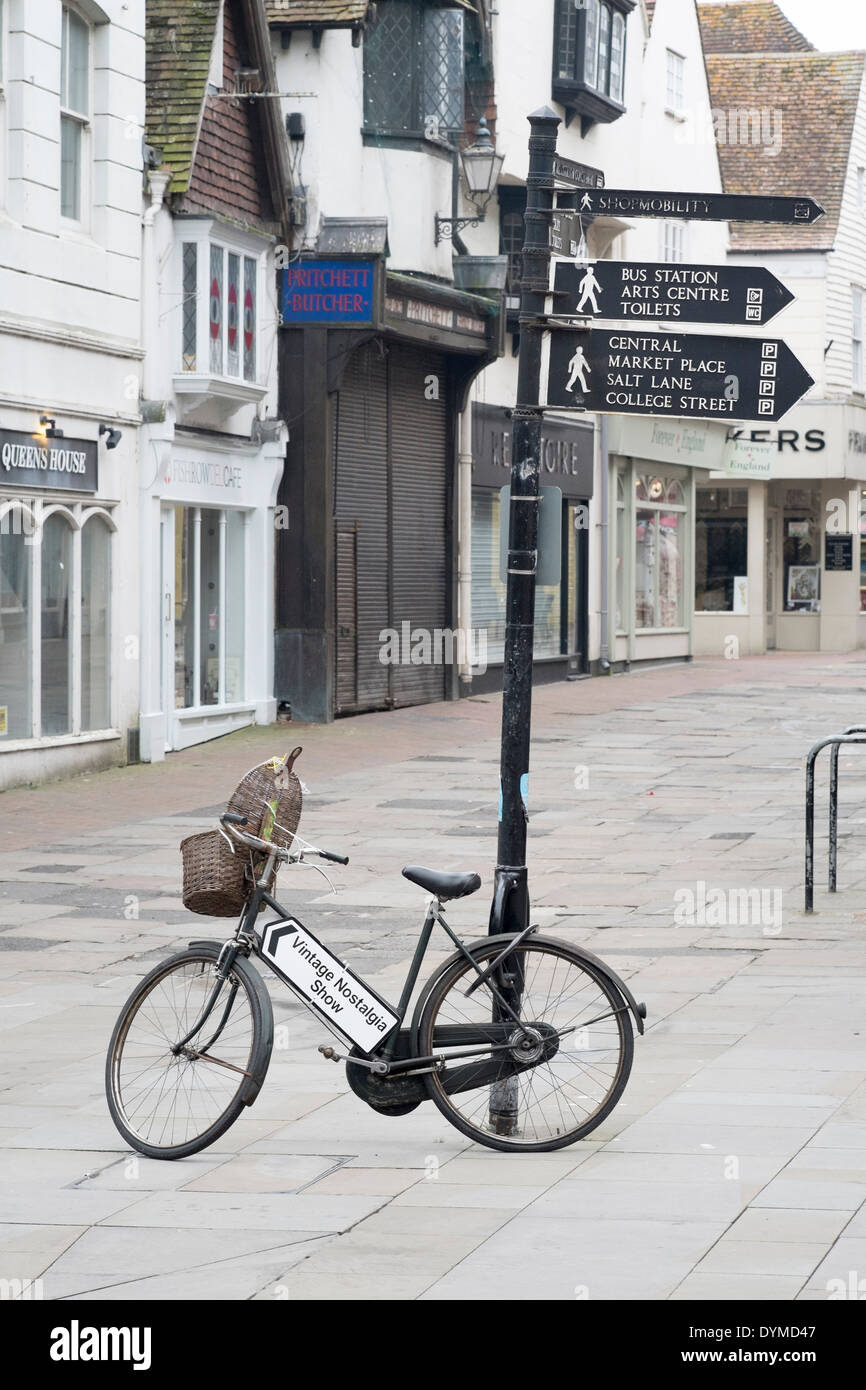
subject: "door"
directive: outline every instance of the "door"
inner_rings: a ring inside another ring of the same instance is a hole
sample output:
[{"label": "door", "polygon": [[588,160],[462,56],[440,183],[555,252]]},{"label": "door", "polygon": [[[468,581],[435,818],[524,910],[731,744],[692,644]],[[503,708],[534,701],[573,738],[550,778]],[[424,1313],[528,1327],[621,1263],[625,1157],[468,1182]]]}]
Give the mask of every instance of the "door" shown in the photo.
[{"label": "door", "polygon": [[373,341],[355,352],[347,364],[335,411],[334,466],[335,532],[335,712],[341,714],[445,699],[447,664],[454,657],[448,634],[450,556],[447,520],[449,463],[447,359],[440,354],[400,343],[386,347]]},{"label": "door", "polygon": [[161,509],[160,532],[160,571],[161,575],[160,594],[160,705],[164,722],[164,735],[166,752],[172,749],[175,667],[174,622],[175,556],[174,539],[174,507],[165,506]]},{"label": "door", "polygon": [[765,644],[768,651],[776,649],[776,617],[778,572],[778,509],[769,508],[767,513],[766,522],[766,535],[765,558],[766,565],[765,588],[765,603],[766,615]]}]

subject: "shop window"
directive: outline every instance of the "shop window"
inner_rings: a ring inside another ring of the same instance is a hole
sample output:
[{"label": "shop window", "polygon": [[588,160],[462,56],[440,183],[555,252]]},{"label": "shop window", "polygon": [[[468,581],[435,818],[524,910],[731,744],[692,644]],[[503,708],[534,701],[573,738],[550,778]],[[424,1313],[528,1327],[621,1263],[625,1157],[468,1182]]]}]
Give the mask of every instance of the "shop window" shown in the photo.
[{"label": "shop window", "polygon": [[85,523],[81,536],[82,610],[81,642],[81,727],[84,731],[104,729],[110,727],[110,600],[111,590],[110,529],[102,517],[94,516]]},{"label": "shop window", "polygon": [[420,4],[418,0],[386,0],[378,5],[368,25],[364,45],[364,125],[366,132],[386,136],[446,141],[464,129],[464,15],[461,7]]},{"label": "shop window", "polygon": [[695,570],[695,609],[700,612],[728,612],[745,611],[742,604],[742,585],[746,582],[748,529],[747,514],[748,489],[714,488],[698,488],[696,497]]},{"label": "shop window", "polygon": [[43,528],[41,544],[41,729],[42,735],[59,735],[71,732],[71,701],[70,590],[72,575],[72,528],[66,517],[59,513],[52,513],[47,519]]},{"label": "shop window", "polygon": [[664,629],[681,628],[684,624],[683,601],[683,562],[686,531],[685,506],[668,503],[667,498],[675,479],[654,475],[643,475],[636,480],[635,539],[635,620],[637,629]]},{"label": "shop window", "polygon": [[175,506],[175,708],[188,708],[240,702],[244,697],[244,617],[245,525],[241,511]]},{"label": "shop window", "polygon": [[0,517],[0,738],[60,737],[110,728],[110,685],[111,523],[104,515],[85,514],[82,529],[72,511],[35,500],[29,508],[18,504]]},{"label": "shop window", "polygon": [[616,478],[616,529],[615,533],[616,557],[615,601],[616,605],[616,632],[624,632],[626,628],[625,599],[626,541],[626,513],[625,484],[623,474],[618,472]]},{"label": "shop window", "polygon": [[556,0],[554,24],[553,97],[567,107],[580,113],[585,128],[596,121],[611,122],[624,113],[625,74],[626,16],[633,7],[633,0]]},{"label": "shop window", "polygon": [[784,576],[783,604],[786,612],[819,613],[821,605],[821,571],[820,556],[821,530],[819,498],[813,489],[786,489],[783,517],[783,554]]},{"label": "shop window", "polygon": [[86,194],[86,185],[90,112],[90,26],[74,9],[64,5],[62,11],[61,45],[60,140],[61,175],[60,180],[60,203],[61,217],[80,223]]},{"label": "shop window", "polygon": [[0,749],[6,739],[30,738],[32,734],[30,608],[32,544],[27,543],[32,529],[30,512],[16,505],[9,508],[0,515],[0,667],[2,674],[0,685]]},{"label": "shop window", "polygon": [[[476,631],[485,630],[487,635],[487,660],[492,663],[501,662],[504,657],[506,618],[506,586],[500,578],[500,495],[498,490],[473,489],[472,504],[472,626]],[[536,586],[534,652],[535,658],[561,655],[563,650],[561,625],[562,609],[562,585]]]}]

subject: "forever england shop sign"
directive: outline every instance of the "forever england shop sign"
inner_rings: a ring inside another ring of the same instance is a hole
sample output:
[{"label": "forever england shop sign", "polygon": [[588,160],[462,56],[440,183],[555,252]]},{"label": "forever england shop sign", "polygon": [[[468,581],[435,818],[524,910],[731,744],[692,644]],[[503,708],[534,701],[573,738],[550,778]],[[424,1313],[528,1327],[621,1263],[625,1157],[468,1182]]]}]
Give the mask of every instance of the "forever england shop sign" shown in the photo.
[{"label": "forever england shop sign", "polygon": [[318,323],[372,323],[374,316],[374,262],[367,260],[316,260],[308,259],[291,263],[282,270],[281,316],[283,324]]}]

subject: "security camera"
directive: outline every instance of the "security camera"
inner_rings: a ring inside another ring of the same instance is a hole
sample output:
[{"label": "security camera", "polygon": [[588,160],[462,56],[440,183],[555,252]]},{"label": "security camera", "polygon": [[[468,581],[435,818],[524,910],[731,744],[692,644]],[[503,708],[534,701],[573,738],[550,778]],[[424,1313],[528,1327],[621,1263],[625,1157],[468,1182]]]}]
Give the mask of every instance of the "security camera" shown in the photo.
[{"label": "security camera", "polygon": [[122,437],[122,431],[103,423],[99,424],[99,437],[106,436],[106,449],[111,450],[117,447]]}]

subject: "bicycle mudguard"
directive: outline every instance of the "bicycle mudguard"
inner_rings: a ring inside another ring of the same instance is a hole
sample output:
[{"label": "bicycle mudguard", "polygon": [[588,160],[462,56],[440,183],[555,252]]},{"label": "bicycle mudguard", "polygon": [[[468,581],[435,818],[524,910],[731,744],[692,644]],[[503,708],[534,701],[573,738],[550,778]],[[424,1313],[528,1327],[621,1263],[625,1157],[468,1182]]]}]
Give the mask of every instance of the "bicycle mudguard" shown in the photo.
[{"label": "bicycle mudguard", "polygon": [[[252,1105],[260,1091],[267,1073],[274,1041],[274,1020],[271,999],[261,974],[243,954],[237,954],[233,967],[248,982],[260,1005],[262,1017],[262,1034],[250,1063],[250,1075],[245,1078],[240,1090],[240,1098],[246,1106]],[[209,940],[195,940],[187,943],[189,948],[211,948],[218,958],[226,942]]]},{"label": "bicycle mudguard", "polygon": [[[576,956],[590,965],[613,985],[625,1001],[634,1017],[638,1033],[643,1035],[646,1004],[637,1002],[628,986],[614,970],[596,955],[582,946],[535,934],[531,939],[531,943],[565,946]],[[413,1039],[417,1042],[418,1032],[423,1011],[429,996],[441,976],[457,962],[465,959],[462,952],[456,951],[448,957],[423,988],[413,1015],[412,1029]],[[494,942],[504,954],[503,959],[507,960],[507,949],[509,942],[516,945],[519,938],[509,934],[504,934],[497,936],[489,936],[466,947],[470,954],[481,946]]]}]

